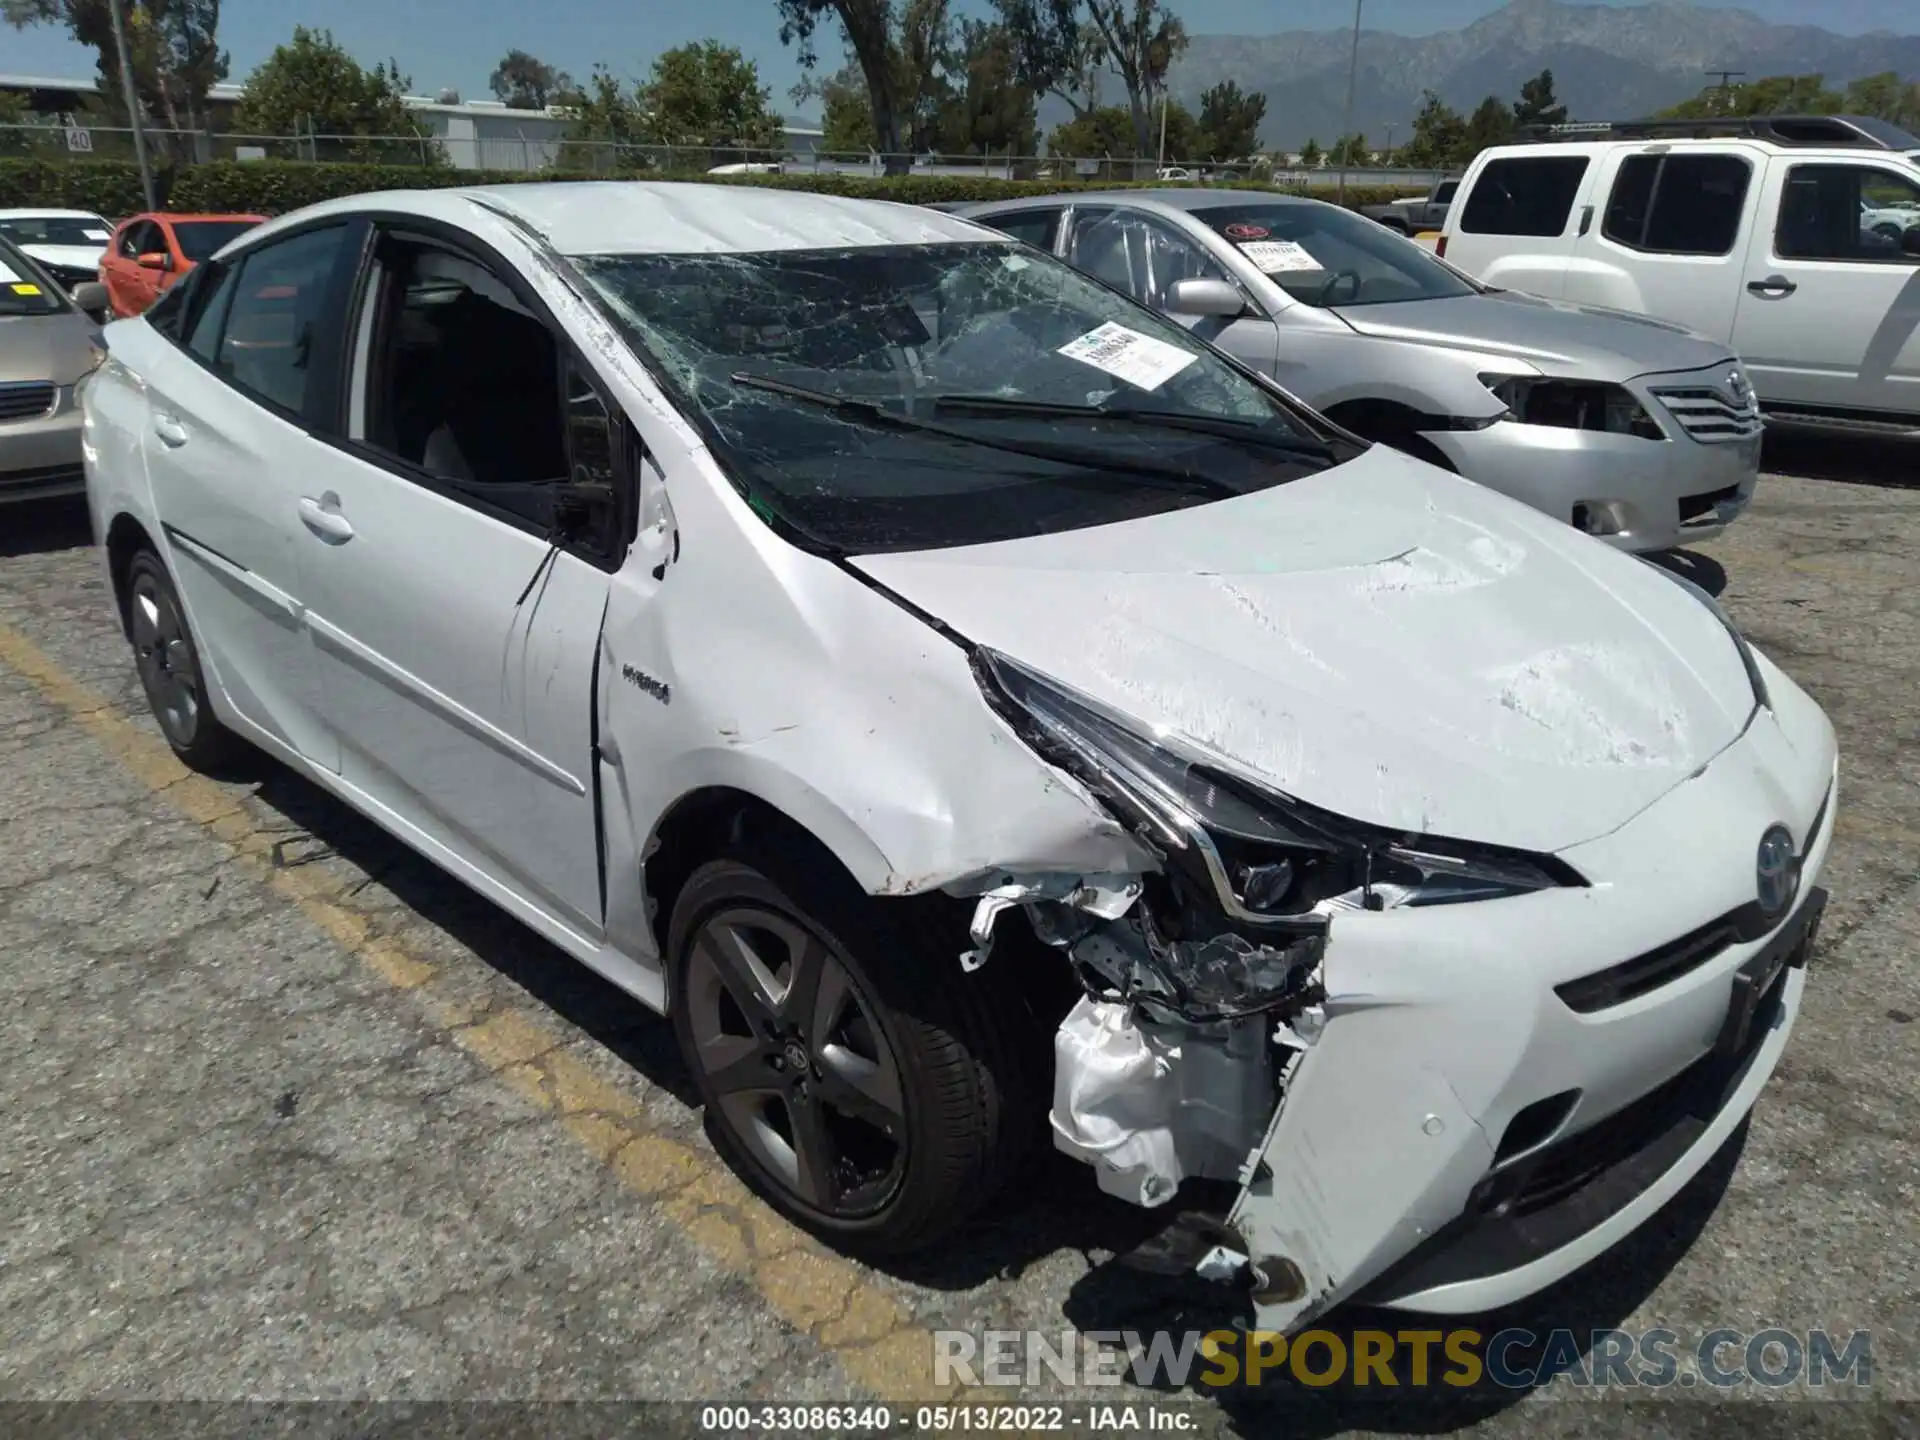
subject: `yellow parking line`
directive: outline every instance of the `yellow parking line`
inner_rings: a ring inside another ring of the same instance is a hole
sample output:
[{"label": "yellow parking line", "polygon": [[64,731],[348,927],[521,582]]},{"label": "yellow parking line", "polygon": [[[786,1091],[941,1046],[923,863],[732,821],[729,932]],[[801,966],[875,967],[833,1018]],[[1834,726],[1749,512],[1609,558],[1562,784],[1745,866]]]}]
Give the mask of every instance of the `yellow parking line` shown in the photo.
[{"label": "yellow parking line", "polygon": [[564,1051],[564,1037],[542,1012],[482,1010],[438,991],[440,967],[375,934],[367,918],[344,903],[350,882],[316,867],[280,868],[271,864],[272,846],[285,835],[265,831],[238,798],[184,766],[161,739],[125,719],[18,632],[0,624],[0,662],[17,673],[148,788],[205,829],[231,852],[233,862],[271,889],[392,987],[413,993],[457,1044],[518,1096],[543,1110],[722,1269],[749,1282],[779,1318],[830,1351],[848,1377],[875,1398],[896,1401],[952,1399],[957,1387],[932,1384],[932,1335],[915,1324],[907,1308],[853,1263],[828,1251],[761,1202],[707,1152],[651,1129],[637,1101]]}]

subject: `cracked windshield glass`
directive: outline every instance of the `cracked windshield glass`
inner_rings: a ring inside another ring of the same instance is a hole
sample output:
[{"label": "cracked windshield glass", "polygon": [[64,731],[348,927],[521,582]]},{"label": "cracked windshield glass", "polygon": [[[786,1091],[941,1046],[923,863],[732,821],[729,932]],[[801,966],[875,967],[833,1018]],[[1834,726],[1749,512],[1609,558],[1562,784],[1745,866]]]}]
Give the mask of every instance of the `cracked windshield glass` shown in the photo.
[{"label": "cracked windshield glass", "polygon": [[1174,326],[1051,259],[990,243],[731,255],[609,256],[581,261],[583,269],[625,327],[704,422],[717,457],[758,508],[824,549],[865,553],[973,544],[1109,523],[1262,490],[1346,459],[1352,448]]}]

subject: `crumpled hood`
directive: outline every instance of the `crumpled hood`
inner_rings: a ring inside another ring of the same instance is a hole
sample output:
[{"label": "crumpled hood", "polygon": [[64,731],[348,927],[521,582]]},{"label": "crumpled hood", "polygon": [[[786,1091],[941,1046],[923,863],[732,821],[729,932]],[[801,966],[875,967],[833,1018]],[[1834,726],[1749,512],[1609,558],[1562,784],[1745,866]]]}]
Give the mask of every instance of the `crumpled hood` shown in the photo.
[{"label": "crumpled hood", "polygon": [[22,244],[18,248],[24,253],[43,264],[97,271],[105,256],[106,247],[42,244]]},{"label": "crumpled hood", "polygon": [[1352,463],[1253,495],[1116,525],[954,550],[858,557],[855,566],[971,641],[997,649],[1153,730],[1173,731],[1266,785],[1356,819],[1429,834],[1551,852],[1611,831],[1690,776],[1740,735],[1754,703],[1742,661],[1718,619],[1667,577],[1503,496],[1378,446]]},{"label": "crumpled hood", "polygon": [[1511,292],[1345,307],[1335,312],[1358,332],[1372,337],[1506,355],[1538,365],[1546,373],[1617,382],[1648,373],[1700,369],[1733,361],[1734,352],[1719,342],[1651,317]]}]

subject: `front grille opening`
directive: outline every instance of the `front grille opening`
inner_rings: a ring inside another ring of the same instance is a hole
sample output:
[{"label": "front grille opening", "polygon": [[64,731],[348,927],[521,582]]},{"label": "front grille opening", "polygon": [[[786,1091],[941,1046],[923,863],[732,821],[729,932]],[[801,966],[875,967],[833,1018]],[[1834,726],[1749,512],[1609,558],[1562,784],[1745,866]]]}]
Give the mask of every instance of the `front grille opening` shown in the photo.
[{"label": "front grille opening", "polygon": [[1710,387],[1655,387],[1652,392],[1669,413],[1693,439],[1705,442],[1742,440],[1759,433],[1763,422],[1757,410],[1750,401],[1736,401],[1730,396]]},{"label": "front grille opening", "polygon": [[1581,1092],[1577,1089],[1570,1089],[1532,1103],[1518,1112],[1508,1124],[1497,1147],[1494,1162],[1497,1166],[1542,1144],[1558,1131],[1578,1102]]},{"label": "front grille opening", "polygon": [[1713,513],[1719,504],[1736,501],[1739,495],[1739,486],[1735,484],[1707,494],[1682,497],[1679,502],[1679,519],[1683,524]]},{"label": "front grille opening", "polygon": [[51,411],[57,396],[56,387],[50,383],[29,382],[0,385],[0,420],[11,420],[35,418]]}]

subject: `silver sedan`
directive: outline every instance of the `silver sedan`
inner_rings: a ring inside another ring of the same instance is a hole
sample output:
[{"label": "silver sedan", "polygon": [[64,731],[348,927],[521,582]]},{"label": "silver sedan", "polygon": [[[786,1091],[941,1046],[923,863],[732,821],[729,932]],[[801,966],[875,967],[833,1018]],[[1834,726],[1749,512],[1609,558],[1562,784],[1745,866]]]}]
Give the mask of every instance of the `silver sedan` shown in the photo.
[{"label": "silver sedan", "polygon": [[1663,321],[1486,288],[1410,241],[1333,204],[1267,192],[1222,189],[1092,192],[954,207],[960,213],[1056,255],[1173,318],[1345,426],[1512,496],[1619,548],[1650,552],[1713,537],[1748,507],[1758,474],[1762,420],[1741,364],[1726,346]]}]

